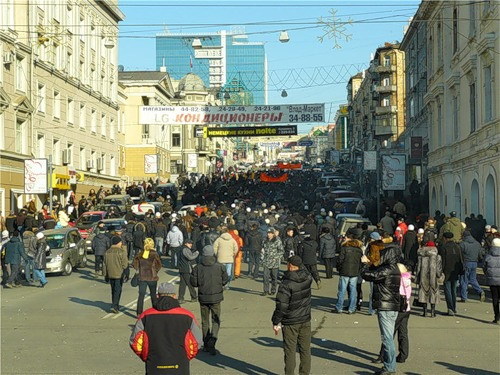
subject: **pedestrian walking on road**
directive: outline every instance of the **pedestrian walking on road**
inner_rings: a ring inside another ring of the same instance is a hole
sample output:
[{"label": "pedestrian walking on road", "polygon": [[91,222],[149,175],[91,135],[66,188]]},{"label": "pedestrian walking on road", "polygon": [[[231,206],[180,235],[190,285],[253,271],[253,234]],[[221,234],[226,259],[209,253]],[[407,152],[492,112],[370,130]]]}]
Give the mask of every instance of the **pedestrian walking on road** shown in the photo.
[{"label": "pedestrian walking on road", "polygon": [[247,253],[248,259],[248,276],[255,279],[258,277],[260,265],[260,260],[263,240],[256,223],[252,223],[250,226],[250,230],[246,233],[245,242],[245,248]]},{"label": "pedestrian walking on road", "polygon": [[5,253],[5,257],[4,259],[5,263],[10,265],[10,273],[5,285],[5,288],[11,288],[21,286],[20,279],[20,272],[21,262],[22,258],[25,262],[28,260],[27,256],[25,252],[23,243],[20,238],[20,234],[16,229],[10,239],[4,246]]},{"label": "pedestrian walking on road", "polygon": [[325,268],[326,278],[329,279],[333,278],[333,267],[335,258],[336,248],[336,242],[333,236],[330,232],[330,228],[326,227],[323,227],[322,232],[320,236],[320,241],[319,256],[323,261]]},{"label": "pedestrian walking on road", "polygon": [[184,298],[186,287],[188,287],[192,303],[197,299],[196,291],[192,285],[190,279],[190,275],[194,264],[199,255],[199,251],[194,251],[193,246],[193,241],[189,239],[184,241],[184,246],[180,254],[179,259],[179,272],[180,276],[179,289],[178,300],[181,305],[184,301]]},{"label": "pedestrian walking on road", "polygon": [[181,231],[177,225],[173,221],[172,227],[168,233],[166,240],[170,250],[171,262],[171,268],[178,268],[178,264],[179,254],[182,249],[184,239]]},{"label": "pedestrian walking on road", "polygon": [[463,256],[459,246],[453,239],[453,233],[449,232],[445,232],[443,235],[443,239],[444,243],[438,248],[438,252],[441,257],[444,277],[444,293],[448,311],[448,315],[453,316],[457,313],[456,304],[458,281],[464,270]]},{"label": "pedestrian walking on road", "polygon": [[299,375],[305,375],[310,374],[311,368],[311,355],[310,351],[311,337],[311,290],[312,278],[310,274],[303,266],[302,259],[296,255],[288,259],[287,271],[284,273],[283,278],[276,296],[276,307],[272,317],[273,328],[276,335],[282,329],[285,369],[284,368],[285,375],[292,375],[295,373],[296,361],[296,352],[298,348],[300,358]]},{"label": "pedestrian walking on road", "polygon": [[221,233],[220,237],[216,239],[213,245],[214,252],[217,258],[217,262],[222,264],[226,267],[226,271],[230,281],[226,284],[225,289],[229,289],[230,282],[233,278],[234,262],[235,257],[238,251],[238,246],[236,242],[228,231],[227,227],[221,227]]},{"label": "pedestrian walking on road", "polygon": [[193,313],[179,306],[175,290],[175,285],[168,283],[161,283],[158,287],[158,299],[155,306],[143,312],[138,318],[131,335],[129,343],[132,349],[145,363],[146,375],[176,374],[185,375],[190,375],[190,360],[196,357],[201,343],[201,332]]},{"label": "pedestrian walking on road", "polygon": [[138,284],[139,294],[137,302],[137,317],[143,312],[144,299],[146,294],[146,290],[149,288],[152,306],[155,306],[156,302],[156,297],[157,281],[159,280],[158,273],[162,266],[160,257],[156,251],[155,244],[152,238],[146,238],[144,244],[144,249],[134,258],[133,267],[138,274]]},{"label": "pedestrian walking on road", "polygon": [[40,280],[40,287],[43,288],[48,283],[45,276],[46,260],[47,251],[50,251],[50,249],[46,242],[45,236],[43,232],[37,232],[36,236],[37,242],[36,246],[36,250],[34,258],[34,269],[35,279]]},{"label": "pedestrian walking on road", "polygon": [[276,232],[274,228],[270,227],[267,231],[267,237],[263,243],[262,257],[263,273],[263,295],[272,295],[276,293],[279,269],[284,252],[283,245],[280,239],[276,236]]},{"label": "pedestrian walking on road", "polygon": [[92,241],[92,249],[94,253],[95,257],[95,277],[102,276],[103,274],[103,264],[104,256],[107,250],[111,247],[111,243],[110,238],[106,233],[105,225],[104,222],[99,222],[96,229],[96,234]]},{"label": "pedestrian walking on road", "polygon": [[103,272],[106,281],[110,283],[111,289],[112,301],[111,312],[115,313],[119,313],[119,305],[121,296],[123,281],[123,272],[128,266],[128,261],[126,251],[122,247],[122,242],[121,238],[117,236],[113,236],[111,239],[111,246],[104,255],[104,261]]},{"label": "pedestrian walking on road", "polygon": [[[466,302],[468,298],[468,286],[471,285],[476,293],[479,295],[481,303],[485,301],[485,295],[477,280],[477,265],[482,255],[483,250],[479,242],[474,239],[469,231],[463,231],[463,239],[459,244],[462,252],[464,263],[464,272],[460,278],[460,290],[461,302]],[[455,239],[455,233],[453,238]]]},{"label": "pedestrian walking on road", "polygon": [[301,234],[303,238],[302,242],[299,246],[299,254],[298,254],[301,258],[304,266],[311,274],[319,290],[321,287],[321,280],[317,268],[318,242],[307,232],[302,232],[305,234]]},{"label": "pedestrian walking on road", "polygon": [[487,283],[490,287],[492,298],[493,307],[494,313],[494,319],[492,323],[499,324],[500,318],[500,308],[499,304],[500,294],[500,238],[493,238],[490,252],[485,258],[483,262],[483,268]]},{"label": "pedestrian walking on road", "polygon": [[[364,266],[361,272],[361,276],[367,281],[373,282],[373,308],[378,310],[378,321],[384,350],[383,361],[383,368],[376,373],[378,375],[388,375],[396,373],[396,356],[394,338],[395,325],[400,307],[400,286],[401,274],[397,264],[401,259],[401,250],[396,246],[386,246],[386,248],[380,252],[380,262],[378,266]],[[362,256],[362,262],[368,264],[370,261],[366,256]]]},{"label": "pedestrian walking on road", "polygon": [[217,354],[215,347],[218,337],[221,319],[221,303],[223,300],[223,288],[229,281],[225,266],[217,262],[214,251],[213,246],[208,245],[203,248],[201,260],[199,264],[193,268],[190,279],[192,286],[198,288],[198,300],[200,304],[204,350],[213,355]]},{"label": "pedestrian walking on road", "polygon": [[423,307],[423,311],[422,316],[425,317],[427,313],[427,304],[430,304],[431,308],[431,318],[436,316],[435,310],[436,304],[440,301],[438,280],[443,277],[442,270],[442,261],[434,242],[428,241],[423,247],[418,250],[418,258],[415,275],[416,277],[416,283],[418,286],[418,301]]},{"label": "pedestrian walking on road", "polygon": [[381,219],[379,223],[383,230],[387,233],[391,235],[395,234],[394,233],[394,229],[396,225],[389,211],[386,211],[385,216]]}]

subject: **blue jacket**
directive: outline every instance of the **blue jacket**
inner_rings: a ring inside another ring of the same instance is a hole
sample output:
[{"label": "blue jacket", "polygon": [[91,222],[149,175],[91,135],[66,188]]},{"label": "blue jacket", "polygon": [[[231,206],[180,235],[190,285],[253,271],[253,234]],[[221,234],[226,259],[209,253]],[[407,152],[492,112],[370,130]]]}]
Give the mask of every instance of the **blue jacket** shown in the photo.
[{"label": "blue jacket", "polygon": [[23,244],[18,237],[13,237],[4,245],[5,249],[5,264],[21,264],[21,258],[27,260],[27,257],[25,253]]},{"label": "blue jacket", "polygon": [[492,247],[489,254],[485,256],[483,263],[483,267],[484,273],[486,277],[487,284],[493,286],[500,286],[500,247]]},{"label": "blue jacket", "polygon": [[482,250],[481,244],[477,241],[470,235],[466,235],[460,243],[460,249],[461,247],[464,262],[478,262],[479,258],[481,254]]}]

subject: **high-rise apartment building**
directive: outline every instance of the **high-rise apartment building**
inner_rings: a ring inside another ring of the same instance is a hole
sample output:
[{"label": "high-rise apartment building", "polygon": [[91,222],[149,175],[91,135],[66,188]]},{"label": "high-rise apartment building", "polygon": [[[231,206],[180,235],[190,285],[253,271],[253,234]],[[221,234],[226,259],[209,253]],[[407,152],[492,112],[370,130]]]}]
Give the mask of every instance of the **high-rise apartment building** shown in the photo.
[{"label": "high-rise apartment building", "polygon": [[267,104],[267,66],[264,42],[250,42],[244,33],[221,31],[216,33],[196,33],[190,34],[165,32],[157,35],[156,40],[156,68],[165,67],[173,79],[180,79],[190,72],[200,76],[207,87],[216,88],[229,92],[229,96],[233,95],[232,87],[237,86],[250,93],[252,104]]}]

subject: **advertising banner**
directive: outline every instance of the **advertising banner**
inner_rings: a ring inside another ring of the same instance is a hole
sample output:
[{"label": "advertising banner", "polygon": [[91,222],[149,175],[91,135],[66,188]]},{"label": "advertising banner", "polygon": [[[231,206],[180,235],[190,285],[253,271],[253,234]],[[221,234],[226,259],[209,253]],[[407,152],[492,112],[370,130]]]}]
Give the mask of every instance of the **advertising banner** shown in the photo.
[{"label": "advertising banner", "polygon": [[242,127],[235,127],[227,128],[223,127],[213,128],[204,128],[204,138],[221,137],[248,137],[263,136],[267,137],[272,136],[276,136],[297,135],[297,125],[289,125],[287,126],[264,126]]},{"label": "advertising banner", "polygon": [[315,141],[309,140],[303,140],[305,141],[300,141],[296,144],[299,146],[302,147],[308,147],[313,146],[314,142]]},{"label": "advertising banner", "polygon": [[277,165],[279,169],[300,169],[302,168],[302,164],[300,163],[283,163],[279,162]]},{"label": "advertising banner", "polygon": [[367,171],[372,171],[377,169],[377,152],[375,151],[364,151],[363,161],[364,163],[364,170]]},{"label": "advertising banner", "polygon": [[416,137],[411,137],[411,141],[410,156],[411,159],[421,159],[423,155],[423,147],[422,143],[423,139],[419,136],[414,136]]},{"label": "advertising banner", "polygon": [[187,124],[198,125],[221,124],[233,125],[248,124],[313,123],[324,122],[325,116],[325,104],[291,104],[287,105],[263,105],[241,106],[139,106],[139,124],[178,124],[182,125]]},{"label": "advertising banner", "polygon": [[24,161],[24,193],[29,194],[44,194],[48,193],[48,163],[47,159],[29,159]]},{"label": "advertising banner", "polygon": [[188,154],[188,168],[197,168],[198,164],[198,155],[196,154]]},{"label": "advertising banner", "polygon": [[261,181],[264,182],[277,183],[286,182],[288,179],[288,174],[286,173],[278,177],[271,176],[265,173],[261,173],[260,178]]},{"label": "advertising banner", "polygon": [[272,149],[281,147],[281,142],[259,142],[259,147],[261,147],[272,148]]},{"label": "advertising banner", "polygon": [[381,159],[382,163],[382,186],[383,190],[405,190],[405,181],[406,159],[406,154],[394,154],[392,155],[383,155]]},{"label": "advertising banner", "polygon": [[148,154],[144,155],[144,173],[147,174],[157,174],[158,172],[158,158],[157,154]]}]

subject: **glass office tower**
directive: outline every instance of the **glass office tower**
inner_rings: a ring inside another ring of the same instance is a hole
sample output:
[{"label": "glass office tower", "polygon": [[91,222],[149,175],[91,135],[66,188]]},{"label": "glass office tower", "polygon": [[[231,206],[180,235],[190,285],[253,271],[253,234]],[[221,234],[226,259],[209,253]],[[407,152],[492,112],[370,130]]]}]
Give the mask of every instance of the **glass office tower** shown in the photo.
[{"label": "glass office tower", "polygon": [[[190,34],[164,33],[156,35],[156,67],[158,71],[164,65],[173,79],[179,79],[191,72],[201,77],[207,87],[222,87],[223,91],[229,83],[237,83],[250,92],[254,104],[267,104],[267,64],[264,43],[260,42],[249,42],[246,34],[221,31],[217,33]],[[192,44],[195,39],[201,42],[201,48],[193,48]]]}]

